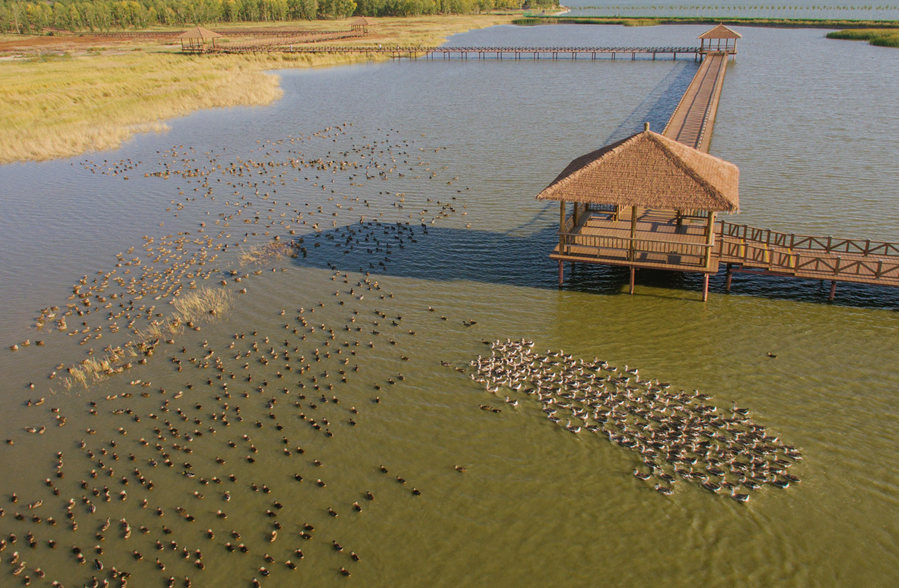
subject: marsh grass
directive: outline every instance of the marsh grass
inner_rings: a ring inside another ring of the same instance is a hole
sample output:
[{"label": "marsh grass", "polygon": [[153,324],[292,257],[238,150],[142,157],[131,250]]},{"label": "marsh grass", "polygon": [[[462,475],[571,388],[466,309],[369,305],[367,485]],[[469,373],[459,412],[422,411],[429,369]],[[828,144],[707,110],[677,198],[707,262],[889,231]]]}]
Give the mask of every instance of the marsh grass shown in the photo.
[{"label": "marsh grass", "polygon": [[[47,54],[6,61],[0,64],[0,149],[0,163],[58,158],[89,152],[116,148],[136,133],[166,131],[165,120],[205,108],[269,104],[282,96],[278,76],[266,72],[279,69],[325,67],[367,61],[366,55],[257,54],[253,55],[181,55],[172,44],[124,44],[119,41],[101,50],[94,38],[81,52],[55,56]],[[431,45],[440,43],[450,34],[512,21],[512,16],[500,15],[368,19],[373,23],[369,36],[351,41],[355,44]],[[349,26],[344,21],[292,23],[304,29],[326,28],[332,30]],[[291,23],[250,23],[244,28],[281,28]],[[242,27],[233,27],[235,37]]]},{"label": "marsh grass", "polygon": [[254,246],[241,252],[239,258],[239,262],[240,266],[265,263],[279,259],[283,257],[297,257],[297,250],[295,244],[277,241],[272,241],[267,243]]},{"label": "marsh grass", "polygon": [[172,342],[174,337],[183,332],[184,328],[196,328],[198,323],[211,321],[224,316],[233,304],[233,293],[225,288],[204,287],[181,295],[172,301],[173,311],[167,320],[152,323],[146,328],[137,333],[134,339],[116,347],[108,348],[102,357],[89,357],[67,368],[67,376],[61,380],[66,391],[78,387],[84,388],[131,368],[135,359],[140,363],[146,363],[146,358],[152,356],[157,345],[162,341]]},{"label": "marsh grass", "polygon": [[872,45],[877,46],[899,48],[899,30],[893,29],[873,28],[871,29],[849,29],[831,32],[827,34],[827,38],[832,39],[857,40],[866,40]]}]

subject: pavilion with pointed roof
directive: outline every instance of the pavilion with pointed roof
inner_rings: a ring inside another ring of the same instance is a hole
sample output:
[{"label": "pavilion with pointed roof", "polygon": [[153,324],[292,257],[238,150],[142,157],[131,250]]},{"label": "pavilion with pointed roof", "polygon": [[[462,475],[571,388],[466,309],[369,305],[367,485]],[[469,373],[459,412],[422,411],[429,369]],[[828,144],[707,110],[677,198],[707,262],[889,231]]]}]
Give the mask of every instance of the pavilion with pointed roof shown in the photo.
[{"label": "pavilion with pointed roof", "polygon": [[351,30],[358,33],[363,35],[367,34],[369,29],[370,23],[364,16],[360,16],[353,19],[350,24],[351,26]]},{"label": "pavilion with pointed roof", "polygon": [[630,267],[632,291],[635,269],[642,268],[697,272],[705,273],[704,300],[707,295],[708,274],[717,272],[718,260],[714,251],[714,230],[716,214],[720,212],[736,212],[739,208],[738,184],[740,170],[733,164],[649,130],[648,123],[644,131],[575,159],[536,198],[558,201],[560,205],[559,242],[550,256],[559,262],[559,284],[563,278],[563,262],[586,262]]},{"label": "pavilion with pointed roof", "polygon": [[743,37],[742,35],[722,24],[719,24],[713,28],[698,36],[701,42],[700,50],[700,54],[704,54],[714,52],[722,52],[731,55],[735,55],[737,51],[737,40]]},{"label": "pavilion with pointed roof", "polygon": [[198,26],[184,32],[180,37],[181,44],[183,52],[202,52],[206,50],[207,43],[211,43],[211,48],[215,50],[215,38],[221,38],[222,35],[200,26]]}]

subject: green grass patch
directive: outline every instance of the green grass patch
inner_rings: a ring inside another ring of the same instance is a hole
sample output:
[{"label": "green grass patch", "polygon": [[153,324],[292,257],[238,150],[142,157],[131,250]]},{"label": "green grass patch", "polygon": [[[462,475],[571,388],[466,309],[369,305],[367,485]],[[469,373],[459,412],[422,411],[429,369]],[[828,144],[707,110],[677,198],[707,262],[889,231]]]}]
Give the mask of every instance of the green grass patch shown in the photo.
[{"label": "green grass patch", "polygon": [[867,41],[872,45],[877,46],[899,48],[899,30],[893,29],[871,28],[873,29],[846,29],[838,31],[834,31],[827,34],[827,38],[833,39],[856,40],[862,40]]}]

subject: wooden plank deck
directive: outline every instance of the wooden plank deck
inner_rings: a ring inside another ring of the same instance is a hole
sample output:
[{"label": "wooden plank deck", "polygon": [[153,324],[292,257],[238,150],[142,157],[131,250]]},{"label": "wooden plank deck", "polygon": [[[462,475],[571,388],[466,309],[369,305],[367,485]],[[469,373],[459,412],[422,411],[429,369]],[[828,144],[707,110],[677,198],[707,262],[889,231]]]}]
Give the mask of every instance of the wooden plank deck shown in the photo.
[{"label": "wooden plank deck", "polygon": [[724,53],[709,53],[703,61],[668,122],[662,134],[679,142],[707,153],[709,145],[727,65],[729,57]]}]

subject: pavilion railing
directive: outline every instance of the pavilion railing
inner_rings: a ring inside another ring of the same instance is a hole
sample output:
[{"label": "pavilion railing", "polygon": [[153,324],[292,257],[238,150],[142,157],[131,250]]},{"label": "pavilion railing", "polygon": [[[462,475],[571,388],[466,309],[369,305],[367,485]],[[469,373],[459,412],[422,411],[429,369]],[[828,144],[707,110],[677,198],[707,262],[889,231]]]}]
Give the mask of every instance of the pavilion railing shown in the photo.
[{"label": "pavilion railing", "polygon": [[696,269],[711,269],[712,259],[709,253],[715,244],[695,243],[687,243],[653,239],[591,235],[569,232],[565,232],[560,235],[559,253],[563,255],[575,255],[581,257],[593,257],[599,260],[613,260],[624,263],[656,265],[674,265]]}]

